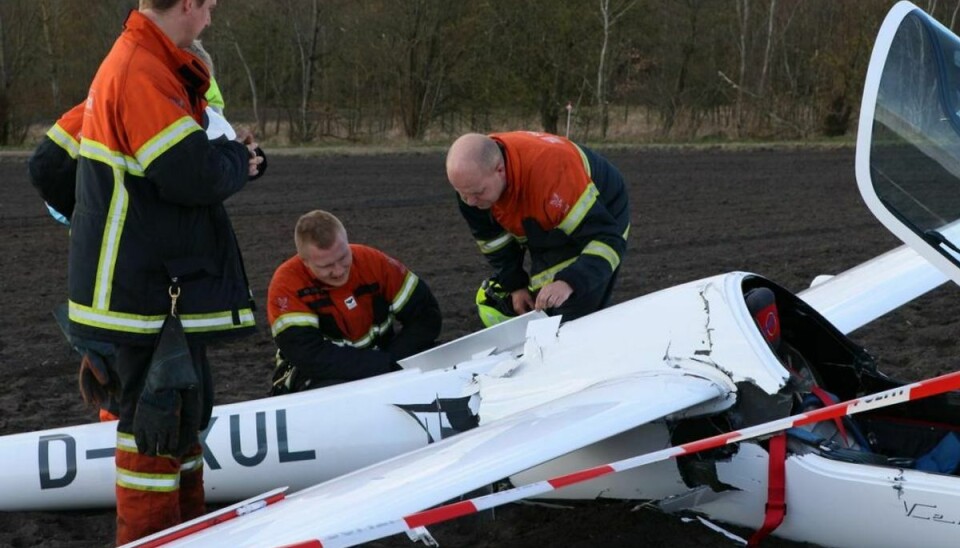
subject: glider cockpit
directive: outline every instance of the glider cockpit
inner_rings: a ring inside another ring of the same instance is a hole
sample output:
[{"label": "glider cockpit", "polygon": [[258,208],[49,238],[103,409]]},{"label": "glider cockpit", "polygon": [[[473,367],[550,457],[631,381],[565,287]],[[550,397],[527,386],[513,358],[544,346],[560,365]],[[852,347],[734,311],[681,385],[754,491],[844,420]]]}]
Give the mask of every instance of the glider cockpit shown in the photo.
[{"label": "glider cockpit", "polygon": [[[774,418],[769,413],[787,416],[890,389],[905,384],[878,371],[874,357],[835,328],[800,298],[760,277],[747,277],[743,283],[745,304],[771,351],[790,374],[790,379],[776,395],[765,395],[741,385],[737,406],[728,416],[744,420],[727,427],[739,428]],[[807,427],[790,429],[789,451],[799,454],[815,453],[828,458],[860,463],[919,469],[929,472],[957,474],[960,463],[960,402],[952,393],[849,417],[841,421],[826,421]]]}]

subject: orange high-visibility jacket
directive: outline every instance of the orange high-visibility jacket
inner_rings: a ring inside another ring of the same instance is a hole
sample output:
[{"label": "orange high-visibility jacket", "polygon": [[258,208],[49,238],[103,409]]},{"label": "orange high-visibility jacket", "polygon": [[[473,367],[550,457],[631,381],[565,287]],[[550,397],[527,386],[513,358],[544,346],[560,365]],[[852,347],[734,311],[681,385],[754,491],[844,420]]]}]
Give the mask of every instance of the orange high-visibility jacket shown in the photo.
[{"label": "orange high-visibility jacket", "polygon": [[199,59],[177,47],[151,20],[134,10],[126,21],[124,30],[96,73],[85,104],[77,170],[77,203],[72,218],[69,271],[69,312],[72,329],[77,336],[119,343],[150,344],[170,309],[169,287],[179,286],[178,311],[188,337],[213,336],[252,330],[254,325],[251,300],[234,232],[222,202],[243,187],[247,180],[249,152],[241,143],[223,140],[209,141],[201,126],[204,106],[203,95],[209,84],[209,74]]},{"label": "orange high-visibility jacket", "polygon": [[[283,356],[313,378],[320,380],[353,380],[388,372],[395,361],[429,348],[440,334],[441,316],[438,304],[426,283],[398,261],[378,250],[362,245],[350,244],[353,262],[347,282],[339,287],[330,287],[318,281],[298,256],[291,257],[276,270],[268,289],[267,312],[273,336]],[[403,325],[398,334],[393,326],[396,319]]]},{"label": "orange high-visibility jacket", "polygon": [[[618,267],[625,249],[630,223],[628,196],[622,177],[615,167],[598,154],[565,138],[546,133],[517,131],[489,135],[498,144],[504,157],[507,183],[504,192],[488,212],[469,206],[458,198],[460,210],[467,221],[479,247],[495,270],[495,274],[505,290],[510,291],[526,286],[535,291],[555,280],[564,280],[577,292],[585,293],[603,290]],[[523,266],[525,248],[530,250],[531,272],[527,273]]]}]

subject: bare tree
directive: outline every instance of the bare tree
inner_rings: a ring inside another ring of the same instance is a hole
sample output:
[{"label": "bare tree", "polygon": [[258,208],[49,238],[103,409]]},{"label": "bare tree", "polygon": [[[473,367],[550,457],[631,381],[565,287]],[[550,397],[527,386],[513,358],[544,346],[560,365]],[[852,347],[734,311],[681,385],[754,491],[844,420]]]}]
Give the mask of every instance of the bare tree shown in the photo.
[{"label": "bare tree", "polygon": [[772,46],[774,38],[774,24],[777,0],[770,0],[767,29],[767,38],[760,78],[757,91],[758,95],[763,95],[766,87],[768,73],[770,62]]},{"label": "bare tree", "polygon": [[382,60],[389,63],[388,69],[395,76],[396,94],[401,119],[406,137],[416,140],[422,139],[430,122],[438,115],[449,96],[450,76],[467,51],[470,43],[468,29],[456,27],[466,8],[460,3],[451,3],[444,0],[403,0],[387,5],[390,9],[379,14],[389,18],[384,27],[390,33],[384,33],[380,42],[382,49]]},{"label": "bare tree", "polygon": [[609,123],[606,79],[607,63],[607,57],[612,27],[627,11],[635,5],[637,0],[630,0],[615,6],[611,9],[610,0],[599,0],[600,6],[600,14],[603,36],[598,62],[596,82],[596,98],[600,111],[601,137],[605,139],[607,135]]},{"label": "bare tree", "polygon": [[59,113],[62,109],[60,97],[60,63],[59,48],[54,47],[52,36],[60,34],[58,26],[59,14],[61,3],[51,7],[49,0],[39,0],[39,5],[45,50],[50,70],[50,85],[54,111]]},{"label": "bare tree", "polygon": [[324,31],[319,4],[318,0],[311,0],[309,18],[310,23],[305,33],[301,28],[300,23],[303,14],[299,13],[293,5],[288,5],[289,12],[292,17],[295,44],[298,55],[300,80],[298,118],[294,126],[296,130],[295,137],[299,142],[308,142],[316,135],[317,123],[312,116],[312,102],[315,82],[320,63],[320,57],[324,54],[321,50],[321,35]]},{"label": "bare tree", "polygon": [[238,41],[234,40],[233,44],[239,60],[246,75],[251,95],[251,105],[254,119],[254,123],[258,129],[258,133],[261,135],[265,134],[265,120],[262,121],[258,111],[257,89],[254,77],[251,69],[244,56]]},{"label": "bare tree", "polygon": [[735,0],[736,11],[738,16],[739,32],[739,60],[738,81],[736,82],[735,127],[737,131],[737,135],[741,136],[744,130],[745,118],[744,104],[746,75],[746,70],[748,59],[748,41],[750,13],[750,0]]},{"label": "bare tree", "polygon": [[25,68],[34,60],[30,57],[32,51],[29,47],[30,39],[34,35],[33,28],[37,13],[21,0],[12,1],[8,0],[0,6],[0,144],[4,145],[21,142],[25,136],[26,120],[18,119],[20,113],[18,108],[23,106],[19,101],[15,101],[13,95],[18,84],[30,85],[20,81]]}]

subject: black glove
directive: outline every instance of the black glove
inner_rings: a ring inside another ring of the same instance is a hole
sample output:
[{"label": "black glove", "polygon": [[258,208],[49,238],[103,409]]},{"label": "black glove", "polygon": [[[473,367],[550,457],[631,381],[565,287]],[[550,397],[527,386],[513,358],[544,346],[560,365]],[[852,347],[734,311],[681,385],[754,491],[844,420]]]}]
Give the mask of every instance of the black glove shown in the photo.
[{"label": "black glove", "polygon": [[267,168],[267,158],[265,154],[261,148],[257,147],[254,152],[256,156],[262,157],[262,161],[257,167],[257,173],[247,179],[251,181],[260,178],[265,172]]},{"label": "black glove", "polygon": [[[180,457],[191,440],[181,440],[181,434],[191,424],[182,424],[184,416],[188,418],[190,423],[199,425],[201,411],[199,407],[199,381],[180,321],[175,316],[168,316],[165,320],[150,363],[144,387],[138,402],[133,422],[133,433],[140,453],[153,456],[164,454]],[[193,438],[197,436],[195,428]]]},{"label": "black glove", "polygon": [[179,422],[179,433],[176,445],[176,451],[173,455],[180,456],[185,455],[193,445],[199,442],[199,434],[202,424],[202,400],[201,402],[202,389],[198,387],[197,389],[180,391],[181,403]]},{"label": "black glove", "polygon": [[144,390],[138,401],[134,419],[134,435],[138,450],[142,454],[153,456],[162,455],[178,456],[179,448],[180,413],[182,401],[180,391],[171,389],[156,391]]}]

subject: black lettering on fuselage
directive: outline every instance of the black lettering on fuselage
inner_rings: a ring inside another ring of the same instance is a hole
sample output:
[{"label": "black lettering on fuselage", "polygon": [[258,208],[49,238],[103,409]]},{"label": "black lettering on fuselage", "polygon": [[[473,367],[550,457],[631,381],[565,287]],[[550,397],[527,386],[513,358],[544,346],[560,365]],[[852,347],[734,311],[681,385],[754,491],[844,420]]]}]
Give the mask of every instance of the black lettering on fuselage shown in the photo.
[{"label": "black lettering on fuselage", "polygon": [[230,430],[231,450],[234,458],[237,463],[243,466],[252,467],[258,465],[265,459],[267,452],[266,425],[266,416],[265,412],[258,412],[255,414],[256,420],[256,432],[257,448],[256,452],[253,456],[249,457],[243,454],[241,446],[240,425],[240,415],[230,415]]},{"label": "black lettering on fuselage", "polygon": [[296,451],[290,451],[289,448],[286,418],[286,409],[278,409],[276,412],[277,434],[279,453],[279,462],[282,463],[316,459],[316,451],[312,450]]},{"label": "black lettering on fuselage", "polygon": [[222,469],[222,467],[219,463],[207,444],[206,439],[213,427],[219,417],[217,416],[211,416],[207,428],[200,433],[199,440],[203,449],[203,455],[209,469],[214,470]]},{"label": "black lettering on fuselage", "polygon": [[[52,489],[65,487],[74,481],[78,473],[77,441],[70,434],[41,435],[38,444],[38,459],[39,477],[41,489]],[[246,456],[241,445],[240,424],[241,415],[229,415],[231,452],[235,461],[242,466],[253,467],[262,463],[266,458],[269,449],[266,419],[266,412],[256,412],[255,417],[255,426],[257,445],[255,454]],[[317,451],[312,449],[302,450],[292,450],[285,409],[277,409],[275,413],[277,430],[276,437],[279,463],[284,463],[317,460]],[[209,470],[219,470],[223,467],[206,440],[220,417],[212,416],[206,429],[201,432],[199,438],[203,451],[204,462]],[[59,477],[53,477],[50,469],[51,451],[59,451],[61,446],[58,442],[62,443],[66,471]],[[116,452],[114,446],[96,449],[87,449],[83,455],[85,461],[112,458]]]},{"label": "black lettering on fuselage", "polygon": [[[40,482],[41,489],[61,488],[69,484],[75,479],[77,472],[76,440],[66,433],[40,436],[38,453]],[[54,479],[50,473],[50,443],[56,441],[63,442],[66,460],[66,470],[63,476]]]}]

